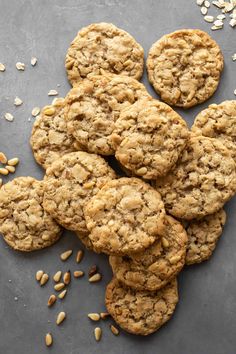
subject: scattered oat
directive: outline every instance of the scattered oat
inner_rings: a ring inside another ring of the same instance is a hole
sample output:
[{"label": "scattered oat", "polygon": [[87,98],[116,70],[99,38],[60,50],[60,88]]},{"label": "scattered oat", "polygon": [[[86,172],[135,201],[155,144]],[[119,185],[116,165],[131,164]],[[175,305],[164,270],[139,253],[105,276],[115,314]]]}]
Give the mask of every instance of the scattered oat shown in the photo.
[{"label": "scattered oat", "polygon": [[218,27],[214,25],[211,27],[211,30],[215,31],[213,30],[219,30],[223,28],[223,26],[219,27],[218,25]]},{"label": "scattered oat", "polygon": [[45,285],[49,279],[49,277],[47,273],[44,273],[41,278],[40,283],[41,286]]},{"label": "scattered oat", "polygon": [[36,57],[32,57],[31,60],[31,65],[34,66],[37,64],[37,58]]},{"label": "scattered oat", "polygon": [[95,265],[94,265],[91,267],[90,268],[88,272],[89,279],[91,277],[98,272],[98,267]]},{"label": "scattered oat", "polygon": [[19,106],[23,104],[23,102],[20,98],[16,96],[14,100],[14,104],[15,106]]},{"label": "scattered oat", "polygon": [[74,271],[74,273],[73,274],[75,278],[79,278],[83,276],[84,276],[84,272],[79,270],[78,271]]},{"label": "scattered oat", "polygon": [[62,290],[65,286],[65,284],[63,283],[59,283],[55,285],[54,288],[57,292],[58,291]]},{"label": "scattered oat", "polygon": [[79,250],[77,253],[76,258],[76,262],[79,263],[82,261],[84,254],[83,250]]},{"label": "scattered oat", "polygon": [[59,282],[61,278],[62,274],[62,272],[61,271],[57,271],[53,277],[53,279],[55,282]]},{"label": "scattered oat", "polygon": [[53,338],[51,333],[47,333],[45,337],[45,343],[47,347],[51,346],[53,342]]},{"label": "scattered oat", "polygon": [[62,291],[58,296],[58,298],[62,299],[66,296],[67,292],[66,288],[65,290]]},{"label": "scattered oat", "polygon": [[89,282],[92,283],[100,281],[102,277],[100,273],[97,273],[95,274],[89,278]]},{"label": "scattered oat", "polygon": [[5,113],[5,116],[4,116],[7,121],[12,122],[14,120],[14,116],[10,113]]},{"label": "scattered oat", "polygon": [[234,19],[231,19],[229,23],[231,27],[235,27],[236,25],[236,19],[232,18]]},{"label": "scattered oat", "polygon": [[99,321],[100,319],[100,315],[97,313],[89,313],[88,316],[88,318],[92,320],[93,321]]},{"label": "scattered oat", "polygon": [[66,313],[64,312],[60,312],[57,317],[56,322],[57,325],[59,325],[64,321],[66,317]]},{"label": "scattered oat", "polygon": [[212,1],[212,4],[221,9],[224,8],[224,4],[222,2],[218,1]]},{"label": "scattered oat", "polygon": [[96,327],[94,330],[94,334],[96,341],[100,341],[102,335],[102,331],[100,327]]},{"label": "scattered oat", "polygon": [[71,273],[69,269],[65,274],[64,273],[63,280],[65,285],[69,285],[69,284],[71,280]]},{"label": "scattered oat", "polygon": [[217,27],[223,27],[223,21],[222,20],[218,20],[218,19],[214,21],[214,25]]},{"label": "scattered oat", "polygon": [[109,316],[110,318],[110,314],[107,312],[101,312],[100,315],[101,319],[104,320],[108,318]]},{"label": "scattered oat", "polygon": [[204,16],[204,20],[209,23],[215,22],[214,21],[214,17],[212,16],[206,15],[208,16]]},{"label": "scattered oat", "polygon": [[19,158],[13,158],[9,160],[8,159],[7,164],[10,166],[16,166],[19,162]]},{"label": "scattered oat", "polygon": [[205,0],[196,0],[196,2],[198,6],[202,6]]},{"label": "scattered oat", "polygon": [[2,152],[0,152],[0,163],[5,164],[7,163],[7,159],[6,155]]},{"label": "scattered oat", "polygon": [[9,171],[5,168],[0,168],[0,174],[3,175],[8,175],[9,173]]},{"label": "scattered oat", "polygon": [[222,20],[223,20],[227,17],[223,14],[221,14],[217,16],[217,19]]},{"label": "scattered oat", "polygon": [[65,261],[72,255],[73,251],[74,250],[68,250],[64,252],[60,255],[61,260],[64,261]]},{"label": "scattered oat", "polygon": [[39,107],[35,107],[33,108],[31,113],[33,117],[37,117],[35,116],[39,115],[40,111],[40,108]]},{"label": "scattered oat", "polygon": [[13,166],[6,165],[5,167],[10,173],[14,173],[15,171],[15,167]]},{"label": "scattered oat", "polygon": [[16,65],[17,70],[22,71],[26,70],[25,69],[25,64],[21,62],[17,62]]},{"label": "scattered oat", "polygon": [[236,88],[234,91],[234,95],[236,95]]},{"label": "scattered oat", "polygon": [[48,307],[50,307],[55,303],[57,299],[55,295],[54,294],[50,295],[50,296],[48,300],[48,304],[47,302]]},{"label": "scattered oat", "polygon": [[111,332],[115,335],[117,335],[115,336],[119,335],[119,329],[114,326],[115,325],[110,325]]},{"label": "scattered oat", "polygon": [[57,91],[52,89],[52,91],[51,89],[48,93],[48,96],[54,96],[58,95],[58,92]]},{"label": "scattered oat", "polygon": [[205,7],[203,6],[202,5],[201,10],[202,15],[206,15],[208,11],[209,10]]},{"label": "scattered oat", "polygon": [[4,72],[6,69],[5,65],[2,63],[0,63],[0,72]]},{"label": "scattered oat", "polygon": [[205,2],[204,0],[204,5],[206,8],[210,8],[211,5],[209,1],[207,0]]}]

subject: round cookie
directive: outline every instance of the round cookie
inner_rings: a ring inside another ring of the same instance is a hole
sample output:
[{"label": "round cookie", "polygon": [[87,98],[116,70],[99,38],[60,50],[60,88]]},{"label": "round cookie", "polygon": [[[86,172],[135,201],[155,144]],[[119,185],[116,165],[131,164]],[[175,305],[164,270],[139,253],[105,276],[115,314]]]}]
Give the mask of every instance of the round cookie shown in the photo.
[{"label": "round cookie", "polygon": [[56,100],[52,105],[46,106],[42,109],[40,116],[36,119],[32,130],[30,142],[33,152],[36,161],[46,169],[48,167],[52,164],[52,162],[64,155],[64,154],[79,150],[79,145],[71,134],[68,134],[66,124],[64,117],[64,112],[65,100],[62,98]]},{"label": "round cookie", "polygon": [[115,155],[118,161],[127,169],[133,173],[145,179],[154,179],[160,176],[164,176],[176,162],[187,143],[187,139],[189,135],[187,124],[172,108],[165,104],[154,99],[141,99],[128,108],[121,112],[120,118],[115,123],[115,130],[111,137],[114,147],[116,151]]},{"label": "round cookie", "polygon": [[222,233],[224,225],[226,221],[226,212],[222,209],[217,212],[211,215],[209,215],[199,220],[192,220],[188,222],[182,223],[185,227],[188,237],[188,243],[186,257],[186,264],[191,265],[189,264],[200,263],[210,258],[216,246],[218,240]]},{"label": "round cookie", "polygon": [[159,193],[154,190],[151,186],[136,178],[126,178],[124,177],[107,183],[85,206],[84,211],[87,227],[90,232],[89,237],[95,250],[109,254],[131,254],[143,250],[153,244],[159,236],[158,234],[163,229],[163,225],[165,214],[164,206]]},{"label": "round cookie", "polygon": [[164,36],[151,46],[147,60],[147,68],[149,80],[158,94],[160,95],[162,100],[171,105],[188,108],[203,102],[213,95],[217,88],[219,83],[220,77],[224,64],[223,56],[218,45],[207,33],[197,29],[182,29]]},{"label": "round cookie", "polygon": [[105,155],[110,155],[114,154],[114,150],[111,144],[110,138],[114,128],[114,124],[123,109],[130,106],[142,97],[150,97],[143,84],[132,78],[118,75],[98,75],[85,80],[69,92],[66,98],[66,108],[65,115],[67,122],[68,133],[72,134],[82,147],[89,152]]},{"label": "round cookie", "polygon": [[225,101],[218,105],[214,104],[210,105],[209,107],[198,114],[191,129],[195,135],[201,135],[205,136],[219,139],[229,150],[236,163],[236,100],[231,101]]},{"label": "round cookie", "polygon": [[186,232],[180,223],[170,216],[166,216],[164,223],[165,227],[160,238],[156,242],[143,252],[129,256],[117,257],[119,256],[110,256],[109,261],[115,276],[118,280],[128,286],[138,290],[142,290],[155,291],[163,287],[181,271],[185,263],[186,250],[188,238]]},{"label": "round cookie", "polygon": [[87,77],[89,75],[96,75],[105,72],[115,74],[120,74],[132,77],[136,79],[140,79],[143,73],[144,57],[144,49],[135,40],[132,36],[125,31],[116,27],[110,23],[95,23],[81,29],[71,44],[66,55],[65,64],[69,81],[73,85]]},{"label": "round cookie", "polygon": [[166,210],[175,217],[189,220],[197,218],[201,218],[207,215],[212,214],[222,208],[225,203],[235,194],[236,188],[236,165],[227,148],[217,139],[199,136],[191,136],[187,145],[182,155],[177,164],[168,175],[157,180],[156,185],[157,190],[159,191],[163,198]]},{"label": "round cookie", "polygon": [[12,248],[16,250],[28,252],[45,248],[50,246],[56,242],[60,237],[62,232],[61,228],[43,208],[43,182],[30,177],[18,177],[2,186],[0,190],[0,231],[2,234],[4,239]]},{"label": "round cookie", "polygon": [[66,154],[60,159],[55,161],[46,171],[44,187],[45,192],[44,197],[44,207],[57,222],[69,230],[77,231],[83,233],[87,233],[88,231],[85,223],[83,209],[84,204],[94,195],[98,192],[101,187],[107,182],[115,178],[115,173],[109,166],[104,159],[97,155],[79,151]]},{"label": "round cookie", "polygon": [[155,292],[141,291],[126,287],[119,282],[116,278],[113,278],[106,288],[106,293],[105,298],[107,310],[119,326],[127,332],[138,335],[148,335],[156,331],[170,319],[175,309],[178,299],[178,294],[177,279],[173,280],[163,288]]}]

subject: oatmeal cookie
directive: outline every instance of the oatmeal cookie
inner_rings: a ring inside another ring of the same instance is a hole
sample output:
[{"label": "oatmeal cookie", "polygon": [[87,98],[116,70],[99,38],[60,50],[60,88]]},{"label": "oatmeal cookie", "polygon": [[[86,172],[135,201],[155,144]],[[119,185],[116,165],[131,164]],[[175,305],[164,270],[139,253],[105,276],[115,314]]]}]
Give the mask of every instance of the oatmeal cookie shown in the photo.
[{"label": "oatmeal cookie", "polygon": [[188,243],[186,257],[186,264],[191,265],[189,264],[200,263],[210,258],[216,246],[218,240],[222,233],[224,225],[226,221],[226,212],[222,209],[217,212],[211,215],[209,215],[199,220],[192,220],[188,222],[182,222],[185,228],[188,236]]},{"label": "oatmeal cookie", "polygon": [[113,278],[106,288],[106,296],[105,298],[107,310],[119,326],[127,332],[138,335],[148,335],[156,331],[170,319],[174,311],[178,301],[178,294],[177,279],[173,280],[163,288],[157,291],[152,292],[146,291],[141,291],[124,286],[115,278]]},{"label": "oatmeal cookie", "polygon": [[168,175],[157,180],[156,185],[157,189],[162,196],[164,201],[166,210],[175,217],[189,220],[197,218],[201,218],[207,215],[212,214],[221,209],[226,201],[227,201],[235,194],[236,188],[236,173],[235,171],[236,165],[227,148],[217,139],[199,136],[191,136],[189,142],[177,164]]},{"label": "oatmeal cookie", "polygon": [[57,222],[69,230],[77,231],[83,233],[87,232],[86,224],[84,219],[83,206],[92,196],[96,194],[105,183],[115,178],[115,173],[109,166],[104,159],[97,155],[79,151],[67,154],[53,163],[46,171],[44,187],[45,192],[44,197],[44,207]]},{"label": "oatmeal cookie", "polygon": [[89,152],[105,155],[110,155],[114,154],[114,150],[111,144],[110,138],[114,128],[114,124],[123,109],[130,106],[142,97],[150,97],[143,84],[132,78],[116,75],[98,75],[85,80],[75,88],[70,91],[66,98],[66,106],[65,115],[67,122],[68,132],[74,136],[83,149]]},{"label": "oatmeal cookie", "polygon": [[87,204],[84,209],[87,227],[90,232],[89,237],[92,242],[94,249],[109,254],[128,254],[140,251],[153,244],[159,236],[158,233],[163,229],[163,225],[165,214],[164,206],[159,193],[154,190],[151,186],[136,178],[126,178],[124,177],[107,183]]},{"label": "oatmeal cookie", "polygon": [[53,105],[45,106],[42,110],[40,115],[35,121],[32,131],[30,142],[33,152],[35,158],[38,163],[44,167],[45,169],[51,165],[53,161],[63,156],[64,154],[79,150],[80,148],[78,143],[71,134],[68,134],[66,124],[64,117],[64,112],[65,100],[61,98],[55,101]]},{"label": "oatmeal cookie", "polygon": [[89,75],[96,75],[105,72],[116,74],[120,74],[132,77],[136,79],[140,79],[143,73],[144,57],[144,49],[135,40],[132,36],[125,31],[116,27],[110,23],[95,23],[81,29],[71,44],[68,50],[65,61],[65,65],[67,72],[68,78],[72,85],[78,83]]},{"label": "oatmeal cookie", "polygon": [[186,250],[188,238],[186,232],[180,223],[170,216],[165,216],[164,229],[160,238],[156,242],[143,252],[129,256],[125,256],[121,257],[117,256],[110,256],[109,261],[116,278],[123,283],[128,286],[138,290],[145,290],[154,291],[163,287],[181,271],[185,263]]},{"label": "oatmeal cookie", "polygon": [[197,135],[201,135],[205,136],[219,139],[229,150],[236,163],[236,99],[231,101],[225,101],[218,105],[216,104],[211,104],[209,107],[198,114],[191,129],[193,133]]},{"label": "oatmeal cookie", "polygon": [[219,83],[220,77],[224,64],[223,55],[217,43],[206,33],[197,29],[182,29],[164,36],[151,46],[147,60],[147,68],[149,80],[158,94],[160,95],[162,100],[171,105],[187,108],[203,102],[213,95],[217,88]]},{"label": "oatmeal cookie", "polygon": [[154,179],[160,176],[164,176],[176,162],[185,147],[189,133],[186,122],[170,107],[164,103],[158,101],[154,99],[141,99],[127,109],[121,112],[120,118],[115,123],[115,130],[111,137],[113,145],[116,150],[115,155],[118,161],[133,174],[135,174],[146,179]]},{"label": "oatmeal cookie", "polygon": [[12,248],[16,250],[28,252],[48,247],[55,243],[60,237],[62,232],[61,228],[43,208],[43,182],[30,177],[18,177],[2,186],[0,190],[0,231],[2,234],[4,239]]}]

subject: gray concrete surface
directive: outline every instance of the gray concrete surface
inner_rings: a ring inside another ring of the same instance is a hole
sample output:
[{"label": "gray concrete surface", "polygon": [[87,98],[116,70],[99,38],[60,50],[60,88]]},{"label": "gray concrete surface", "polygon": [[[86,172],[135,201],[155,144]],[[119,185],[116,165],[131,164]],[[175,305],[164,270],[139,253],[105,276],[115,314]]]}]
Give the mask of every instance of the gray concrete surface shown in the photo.
[{"label": "gray concrete surface", "polygon": [[[222,237],[212,259],[204,264],[186,268],[179,277],[180,301],[172,320],[158,332],[145,339],[123,333],[117,338],[110,333],[108,326],[109,321],[102,323],[103,337],[101,343],[96,343],[93,336],[94,324],[87,319],[87,312],[104,311],[104,289],[111,276],[106,257],[87,252],[83,262],[78,268],[73,259],[63,264],[59,258],[59,253],[69,248],[78,249],[82,246],[73,234],[67,232],[61,240],[52,248],[39,252],[26,255],[12,251],[0,238],[0,354],[38,354],[50,352],[60,354],[133,354],[234,354],[236,350],[236,253],[235,216],[236,204],[234,199],[227,206],[228,221]],[[69,88],[64,69],[64,59],[67,48],[70,42],[81,27],[90,23],[103,21],[112,22],[131,33],[143,45],[146,55],[152,43],[164,34],[180,28],[200,28],[212,34],[222,48],[225,58],[225,68],[218,91],[209,101],[188,111],[180,111],[190,125],[198,112],[210,103],[234,98],[233,91],[236,86],[236,63],[232,63],[231,56],[236,50],[235,31],[225,24],[225,30],[212,33],[209,25],[205,23],[194,0],[155,0],[94,0],[0,0],[0,62],[6,63],[7,69],[5,73],[0,73],[0,116],[9,111],[15,115],[15,120],[12,124],[0,118],[0,150],[6,151],[9,157],[19,156],[21,162],[17,170],[17,176],[26,175],[42,178],[43,172],[34,161],[28,142],[33,121],[28,121],[33,106],[42,106],[52,101],[47,95],[48,89],[58,89],[60,95],[65,95]],[[72,282],[65,301],[59,301],[54,308],[48,309],[45,302],[52,291],[52,284],[48,283],[44,288],[39,288],[34,279],[35,272],[40,268],[52,274],[57,270],[78,269],[86,270],[93,264],[98,264],[104,276],[102,283],[92,285],[88,283],[86,278]],[[64,309],[69,317],[60,328],[55,325],[56,313]],[[44,334],[49,331],[54,334],[54,345],[50,350],[44,346]],[[27,64],[25,72],[18,72],[15,68],[16,61],[22,61]],[[24,103],[22,107],[14,108],[13,100],[16,95],[23,99]],[[30,65],[31,56],[38,57],[38,64],[34,69]],[[150,92],[156,97],[146,79],[146,74],[143,80]]]}]

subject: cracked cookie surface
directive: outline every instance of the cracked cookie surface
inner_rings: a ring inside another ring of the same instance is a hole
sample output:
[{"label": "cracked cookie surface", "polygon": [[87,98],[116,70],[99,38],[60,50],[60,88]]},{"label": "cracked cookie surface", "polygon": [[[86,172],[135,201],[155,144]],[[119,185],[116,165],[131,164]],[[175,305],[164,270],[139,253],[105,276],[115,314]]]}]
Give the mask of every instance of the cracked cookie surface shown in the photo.
[{"label": "cracked cookie surface", "polygon": [[188,238],[186,232],[180,223],[170,216],[165,216],[164,225],[164,229],[159,239],[144,252],[128,256],[119,257],[117,256],[110,256],[109,261],[116,278],[127,286],[140,290],[145,290],[154,291],[163,287],[180,272],[185,263],[186,250]]},{"label": "cracked cookie surface", "polygon": [[199,136],[191,136],[187,145],[181,157],[174,168],[163,178],[159,178],[156,182],[156,187],[162,196],[167,211],[175,217],[189,220],[203,217],[207,215],[212,214],[221,209],[225,203],[236,193],[236,174],[235,170],[236,166],[234,161],[228,149],[224,147],[222,143],[217,139]]},{"label": "cracked cookie surface", "polygon": [[117,159],[123,166],[134,174],[146,179],[154,179],[160,176],[164,176],[176,162],[184,148],[186,144],[189,133],[186,122],[170,107],[166,104],[153,99],[141,99],[127,109],[121,112],[121,115],[115,123],[115,128],[111,137],[114,147],[116,150],[115,155]]},{"label": "cracked cookie surface", "polygon": [[89,237],[92,242],[94,249],[109,254],[127,254],[140,251],[151,245],[159,237],[158,233],[163,229],[163,225],[165,214],[164,206],[159,193],[154,190],[151,186],[136,178],[121,178],[107,183],[87,204],[84,209],[87,227],[90,232]]},{"label": "cracked cookie surface", "polygon": [[44,207],[59,224],[70,230],[86,233],[88,232],[85,223],[83,209],[84,204],[94,195],[98,192],[101,187],[107,182],[115,178],[115,173],[109,166],[104,159],[97,155],[80,151],[64,155],[61,159],[57,160],[46,170],[46,174],[44,180],[44,188],[45,192],[44,197]]},{"label": "cracked cookie surface", "polygon": [[144,53],[143,49],[130,34],[123,30],[118,28],[110,23],[95,23],[81,29],[71,44],[66,55],[65,64],[69,81],[73,85],[87,77],[89,75],[96,75],[105,72],[116,74],[120,74],[132,77],[136,79],[140,79],[143,73],[144,57]]},{"label": "cracked cookie surface", "polygon": [[67,132],[66,122],[64,118],[64,114],[65,100],[62,98],[56,100],[54,104],[44,107],[41,112],[40,116],[36,119],[32,130],[31,137],[30,141],[34,156],[37,162],[45,168],[45,169],[51,165],[53,161],[63,156],[64,154],[79,150],[80,148],[74,137]]},{"label": "cracked cookie surface", "polygon": [[12,248],[16,250],[29,252],[51,246],[53,244],[59,239],[62,232],[61,228],[43,208],[43,182],[30,177],[18,177],[2,186],[0,190],[0,231],[2,234],[4,239]]},{"label": "cracked cookie surface", "polygon": [[175,309],[178,299],[177,279],[173,280],[163,288],[157,291],[152,292],[146,291],[140,291],[123,286],[116,278],[113,278],[106,288],[106,296],[105,298],[107,310],[119,326],[127,332],[138,335],[148,335],[156,331],[170,319]]},{"label": "cracked cookie surface", "polygon": [[192,220],[188,222],[183,222],[183,226],[185,227],[188,237],[188,243],[186,257],[186,264],[191,265],[189,264],[200,263],[210,258],[216,246],[217,242],[221,235],[226,221],[226,212],[222,209],[217,212],[211,215],[209,215],[199,220]]},{"label": "cracked cookie surface", "polygon": [[193,133],[197,135],[201,135],[209,137],[218,139],[228,148],[236,163],[236,100],[229,101],[225,101],[218,105],[214,104],[210,105],[209,107],[198,114],[191,129]]},{"label": "cracked cookie surface", "polygon": [[220,80],[220,75],[224,65],[223,56],[217,43],[206,33],[197,29],[184,29],[165,35],[153,44],[149,52],[147,60],[147,68],[149,80],[163,101],[171,105],[187,108],[203,102],[213,95],[217,88]]},{"label": "cracked cookie surface", "polygon": [[133,104],[142,97],[150,97],[143,84],[132,78],[118,75],[98,75],[85,80],[75,88],[70,91],[66,98],[66,104],[65,115],[67,123],[67,129],[84,149],[89,152],[105,155],[110,155],[114,154],[114,150],[110,140],[114,127],[115,122],[120,115],[121,111]]}]

